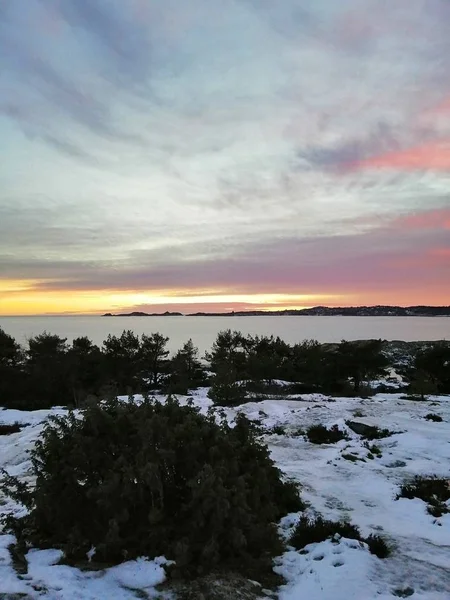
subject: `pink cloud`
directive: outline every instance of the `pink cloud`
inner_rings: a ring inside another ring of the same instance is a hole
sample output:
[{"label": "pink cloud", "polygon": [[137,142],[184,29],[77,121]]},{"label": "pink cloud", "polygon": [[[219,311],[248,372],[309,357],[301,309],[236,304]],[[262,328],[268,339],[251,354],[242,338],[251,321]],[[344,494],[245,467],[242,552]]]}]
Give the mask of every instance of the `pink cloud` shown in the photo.
[{"label": "pink cloud", "polygon": [[406,171],[422,171],[427,170],[446,171],[450,171],[450,140],[445,141],[431,142],[400,151],[390,152],[361,161],[351,163],[348,167],[351,170],[378,169],[388,169]]},{"label": "pink cloud", "polygon": [[391,224],[391,226],[397,229],[408,230],[427,230],[431,229],[442,230],[450,230],[450,208],[443,208],[441,209],[417,212],[407,215],[394,220]]},{"label": "pink cloud", "polygon": [[442,101],[431,110],[432,113],[440,114],[445,113],[450,113],[450,96],[449,96]]}]

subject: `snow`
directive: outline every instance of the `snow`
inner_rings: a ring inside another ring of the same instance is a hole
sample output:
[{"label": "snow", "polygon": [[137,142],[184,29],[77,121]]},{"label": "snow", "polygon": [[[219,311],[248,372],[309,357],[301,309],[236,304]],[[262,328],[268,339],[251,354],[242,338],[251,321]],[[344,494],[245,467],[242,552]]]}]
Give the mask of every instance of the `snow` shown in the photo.
[{"label": "snow", "polygon": [[[433,397],[427,402],[402,399],[401,394],[384,393],[368,399],[352,398],[331,398],[318,394],[304,394],[299,400],[289,396],[284,400],[266,399],[260,402],[249,402],[235,409],[227,408],[224,412],[231,423],[239,410],[268,429],[276,425],[284,427],[286,435],[264,435],[274,460],[287,476],[299,481],[310,514],[319,513],[329,519],[347,519],[359,527],[364,536],[374,533],[384,536],[392,548],[392,556],[382,560],[372,555],[364,544],[343,538],[310,545],[300,552],[291,548],[275,561],[274,569],[285,577],[286,583],[279,590],[279,600],[305,598],[309,600],[393,600],[407,588],[413,600],[448,600],[450,596],[450,513],[436,519],[427,513],[426,504],[418,499],[395,499],[401,483],[417,475],[436,475],[450,479],[450,397]],[[84,571],[58,563],[62,555],[56,550],[32,550],[28,553],[29,573],[20,577],[14,569],[7,548],[14,540],[12,536],[0,534],[0,594],[28,594],[29,598],[46,600],[99,599],[124,600],[138,596],[157,597],[155,587],[165,579],[165,558],[149,560],[144,558],[100,571]],[[0,463],[10,473],[28,479],[30,466],[28,452],[38,438],[45,420],[51,414],[64,414],[64,408],[48,411],[24,411],[0,410],[0,423],[21,423],[25,427],[18,433],[0,437]],[[378,445],[383,455],[371,460],[361,438],[345,426],[348,418],[394,431],[394,435],[369,443]],[[315,445],[294,433],[318,422],[330,427],[335,424],[349,432],[350,439],[330,445]],[[192,402],[205,414],[212,403],[207,397],[207,388],[201,388],[191,394]],[[280,522],[280,531],[287,537],[300,515],[292,513]],[[443,422],[426,421],[424,417],[430,412],[442,415]],[[0,498],[0,513],[15,507],[11,503]],[[343,457],[352,454],[358,459],[354,462]],[[190,401],[188,397],[181,397],[182,404]]]}]

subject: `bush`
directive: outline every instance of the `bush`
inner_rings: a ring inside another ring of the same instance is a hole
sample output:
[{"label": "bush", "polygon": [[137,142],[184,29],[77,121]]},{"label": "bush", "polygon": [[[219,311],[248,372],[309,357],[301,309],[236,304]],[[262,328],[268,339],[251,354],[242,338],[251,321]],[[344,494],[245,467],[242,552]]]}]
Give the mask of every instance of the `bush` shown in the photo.
[{"label": "bush", "polygon": [[8,435],[20,432],[24,425],[21,425],[17,422],[13,424],[0,424],[0,435]]},{"label": "bush", "polygon": [[432,413],[428,413],[425,417],[426,420],[429,420],[435,422],[441,422],[443,421],[442,417],[436,414]]},{"label": "bush", "polygon": [[339,428],[336,424],[329,429],[320,424],[318,425],[314,425],[309,427],[306,432],[306,436],[311,443],[318,444],[326,444],[335,443],[341,440],[348,440],[349,438],[347,434]]},{"label": "bush", "polygon": [[237,406],[241,404],[245,401],[246,393],[244,386],[237,382],[232,382],[224,381],[220,378],[216,376],[213,380],[210,390],[208,392],[208,397],[213,401],[215,405],[224,406]]},{"label": "bush", "polygon": [[381,559],[387,558],[391,552],[389,547],[381,536],[371,534],[364,540],[367,544],[370,552],[376,556]]},{"label": "bush", "polygon": [[369,444],[369,442],[364,442],[363,445],[369,452],[371,454],[375,456],[380,457],[382,456],[382,452],[380,448],[375,444]]},{"label": "bush", "polygon": [[422,500],[428,504],[427,509],[430,514],[435,517],[439,517],[450,511],[446,504],[450,497],[450,487],[447,479],[439,478],[435,476],[427,477],[416,476],[410,483],[404,483],[401,487],[396,499],[403,498],[411,499],[418,498]]},{"label": "bush", "polygon": [[281,425],[275,425],[272,427],[267,429],[266,432],[269,435],[286,435],[286,428]]},{"label": "bush", "polygon": [[270,457],[267,447],[258,441],[248,420],[239,414],[232,429],[224,419],[217,421],[212,411],[205,417],[193,406],[182,407],[170,397],[165,404],[146,400],[140,404],[115,400],[86,408],[80,419],[71,411],[66,417],[51,417],[31,454],[33,473],[36,477],[36,489],[30,490],[21,481],[5,475],[2,488],[8,495],[28,508],[30,513],[20,518],[10,515],[6,522],[7,529],[17,535],[19,542],[39,547],[60,547],[71,561],[84,561],[89,550],[95,547],[94,562],[115,563],[141,556],[165,556],[176,561],[176,569],[185,574],[200,574],[212,569],[226,567],[250,571],[270,567],[272,557],[283,549],[274,524],[283,514],[303,508],[297,487],[291,483],[285,483]]},{"label": "bush", "polygon": [[345,521],[334,522],[330,520],[326,520],[319,516],[313,519],[303,516],[298,522],[290,539],[290,544],[299,550],[312,543],[318,543],[332,538],[336,535],[347,538],[356,540],[367,543],[371,553],[381,558],[387,557],[390,553],[390,549],[380,536],[371,535],[367,538],[363,538],[358,528],[350,523]]}]

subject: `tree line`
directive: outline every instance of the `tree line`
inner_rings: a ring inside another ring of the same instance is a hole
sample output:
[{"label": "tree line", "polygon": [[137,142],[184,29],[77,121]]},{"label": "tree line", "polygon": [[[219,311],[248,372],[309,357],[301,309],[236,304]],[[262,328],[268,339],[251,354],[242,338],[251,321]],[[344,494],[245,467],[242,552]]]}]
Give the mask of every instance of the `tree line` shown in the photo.
[{"label": "tree line", "polygon": [[23,409],[36,409],[59,405],[79,407],[90,401],[137,393],[149,394],[156,390],[169,394],[187,394],[189,390],[202,386],[210,386],[209,395],[217,405],[240,404],[249,392],[270,393],[279,389],[278,380],[291,382],[290,391],[299,393],[318,392],[337,395],[364,395],[369,393],[368,381],[387,375],[390,366],[400,370],[409,383],[411,393],[422,395],[432,393],[450,393],[450,344],[443,341],[418,350],[411,363],[400,365],[384,352],[382,339],[353,342],[343,341],[338,344],[321,344],[311,339],[292,345],[275,336],[252,336],[229,330],[219,332],[211,349],[203,358],[190,339],[171,357],[168,348],[168,338],[160,333],[138,336],[128,329],[119,336],[109,335],[100,348],[87,337],[79,337],[69,344],[66,339],[46,332],[29,339],[25,348],[0,328],[0,406]]}]

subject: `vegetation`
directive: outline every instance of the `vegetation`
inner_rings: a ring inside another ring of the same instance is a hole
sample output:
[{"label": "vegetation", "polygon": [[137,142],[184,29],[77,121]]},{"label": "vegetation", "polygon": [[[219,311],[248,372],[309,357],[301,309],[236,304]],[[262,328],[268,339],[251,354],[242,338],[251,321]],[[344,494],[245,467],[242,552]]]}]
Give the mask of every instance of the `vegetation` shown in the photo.
[{"label": "vegetation", "polygon": [[181,406],[170,397],[164,405],[147,399],[140,403],[112,400],[100,405],[89,406],[80,417],[71,411],[67,416],[51,418],[31,454],[32,468],[37,484],[33,490],[4,472],[3,491],[28,509],[29,513],[21,517],[8,515],[5,528],[17,536],[18,544],[62,548],[68,560],[84,561],[89,550],[95,547],[94,562],[114,563],[141,556],[165,556],[176,561],[176,568],[185,575],[203,574],[214,569],[227,567],[249,573],[270,567],[272,557],[283,551],[275,524],[284,514],[303,509],[297,486],[291,482],[284,482],[267,449],[256,437],[249,421],[238,414],[234,428],[211,412],[205,417],[193,406]]},{"label": "vegetation", "polygon": [[336,425],[332,426],[329,430],[324,425],[318,424],[309,427],[306,431],[306,435],[308,439],[311,443],[318,444],[330,444],[335,443],[341,440],[348,440],[349,436]]},{"label": "vegetation", "polygon": [[[63,404],[80,407],[89,402],[114,396],[159,391],[178,394],[188,394],[190,390],[199,386],[210,386],[210,396],[216,405],[233,406],[242,403],[249,394],[297,394],[313,392],[345,396],[368,396],[372,394],[370,382],[386,374],[388,367],[398,363],[398,355],[387,351],[381,340],[321,344],[311,339],[291,346],[276,336],[245,336],[237,331],[228,330],[219,332],[211,350],[201,359],[191,339],[173,355],[169,357],[168,338],[158,332],[139,337],[129,330],[118,336],[109,335],[100,348],[87,337],[76,338],[70,345],[65,338],[46,332],[31,338],[24,349],[10,336],[0,329],[0,405],[12,408],[38,409]],[[419,348],[401,372],[408,381],[410,398],[425,398],[428,393],[445,393],[450,391],[450,344],[443,342]],[[290,383],[280,386],[279,380]]]},{"label": "vegetation", "polygon": [[413,499],[418,498],[427,503],[427,510],[432,516],[439,517],[446,513],[450,512],[449,508],[446,503],[450,498],[450,488],[448,479],[440,478],[433,476],[427,477],[417,476],[410,482],[405,482],[401,487],[396,499],[403,498]]},{"label": "vegetation", "polygon": [[389,437],[395,433],[397,433],[392,431],[385,428],[382,429],[376,426],[367,425],[363,423],[356,422],[347,420],[346,425],[353,431],[364,439],[371,441],[378,439]]},{"label": "vegetation", "polygon": [[336,522],[324,519],[320,516],[313,518],[302,516],[295,528],[289,543],[299,550],[312,543],[318,543],[328,539],[332,539],[337,535],[342,537],[356,540],[367,543],[370,552],[381,558],[385,558],[390,555],[390,550],[385,541],[380,536],[372,535],[365,539],[358,528],[350,523],[345,521]]},{"label": "vegetation", "polygon": [[22,428],[24,426],[17,423],[13,423],[15,424],[0,424],[0,435],[9,435],[20,432]]},{"label": "vegetation", "polygon": [[375,444],[369,444],[369,442],[364,442],[364,446],[369,452],[371,454],[375,456],[380,457],[382,456],[382,452],[380,448]]},{"label": "vegetation", "polygon": [[403,370],[403,374],[408,381],[408,393],[411,399],[415,399],[426,400],[429,395],[450,393],[450,341],[439,341],[422,347],[418,347],[411,360]]},{"label": "vegetation", "polygon": [[443,420],[441,416],[433,413],[429,413],[424,417],[427,421],[428,420],[435,422],[442,422]]}]

